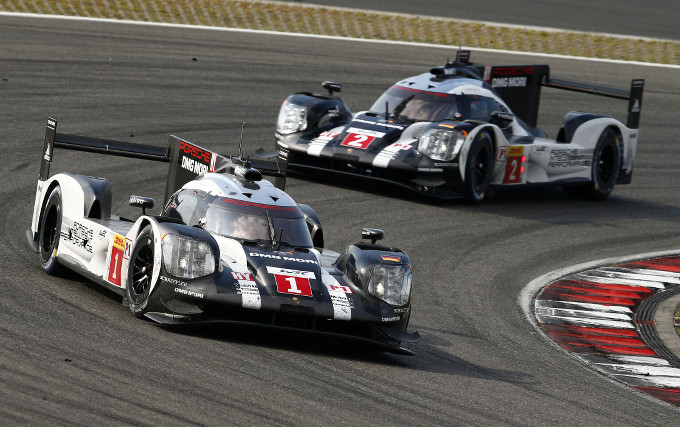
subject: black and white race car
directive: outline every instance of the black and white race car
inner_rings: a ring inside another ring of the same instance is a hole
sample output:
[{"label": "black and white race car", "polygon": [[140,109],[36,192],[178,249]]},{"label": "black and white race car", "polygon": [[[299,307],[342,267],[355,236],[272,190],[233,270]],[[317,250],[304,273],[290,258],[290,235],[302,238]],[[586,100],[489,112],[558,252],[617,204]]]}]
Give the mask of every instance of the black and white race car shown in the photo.
[{"label": "black and white race car", "polygon": [[[363,228],[362,237],[371,241],[352,244],[341,254],[324,249],[323,232],[318,216],[309,206],[297,203],[283,191],[285,176],[274,163],[260,162],[260,169],[242,156],[225,157],[174,136],[170,137],[167,148],[56,133],[57,120],[48,119],[45,141],[31,227],[27,232],[28,240],[46,273],[55,274],[64,266],[120,294],[134,315],[167,325],[207,322],[253,322],[276,327],[298,328],[332,336],[368,341],[382,350],[402,354],[413,354],[400,343],[417,341],[418,334],[406,332],[411,310],[412,271],[409,258],[402,250],[375,244],[384,235],[380,229]],[[128,203],[141,208],[141,215],[134,221],[111,214],[112,192],[109,180],[70,173],[48,174],[55,147],[165,162],[170,163],[166,191],[166,202],[160,216],[148,215],[145,210],[153,207],[153,199],[131,195]],[[276,176],[276,186],[263,178],[263,173]]]},{"label": "black and white race car", "polygon": [[[630,91],[603,88],[549,78],[549,65],[503,66],[478,66],[469,62],[469,51],[460,51],[454,62],[432,68],[430,72],[407,78],[395,84],[379,97],[368,111],[353,114],[342,100],[333,94],[341,89],[340,83],[323,82],[328,95],[303,92],[291,94],[281,106],[276,131],[276,146],[280,161],[287,162],[291,170],[323,170],[387,181],[440,198],[447,198],[462,194],[469,201],[478,202],[484,199],[490,189],[535,184],[561,186],[570,194],[602,199],[609,195],[616,184],[630,184],[635,157],[644,80],[633,80]],[[611,117],[573,111],[567,114],[556,138],[550,140],[536,126],[541,86],[563,89],[629,100],[627,125]],[[277,153],[260,153],[273,156]]]}]

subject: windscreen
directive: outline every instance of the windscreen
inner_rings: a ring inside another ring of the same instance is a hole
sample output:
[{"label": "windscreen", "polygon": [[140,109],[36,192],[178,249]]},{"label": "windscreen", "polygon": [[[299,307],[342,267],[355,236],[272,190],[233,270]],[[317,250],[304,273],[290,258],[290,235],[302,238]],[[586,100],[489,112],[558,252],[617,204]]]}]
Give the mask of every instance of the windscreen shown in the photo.
[{"label": "windscreen", "polygon": [[262,241],[266,243],[278,242],[279,236],[281,236],[281,244],[285,246],[307,248],[313,247],[308,227],[302,217],[296,218],[280,218],[275,216],[275,211],[271,216],[263,215],[258,215],[235,211],[214,206],[210,206],[206,213],[206,222],[205,229],[209,232],[236,239]]},{"label": "windscreen", "polygon": [[473,120],[488,121],[492,111],[506,111],[493,99],[477,95],[451,94],[426,91],[398,86],[393,86],[378,99],[370,109],[371,113],[384,117],[387,111],[389,118],[404,121],[428,121],[435,122],[447,120]]}]

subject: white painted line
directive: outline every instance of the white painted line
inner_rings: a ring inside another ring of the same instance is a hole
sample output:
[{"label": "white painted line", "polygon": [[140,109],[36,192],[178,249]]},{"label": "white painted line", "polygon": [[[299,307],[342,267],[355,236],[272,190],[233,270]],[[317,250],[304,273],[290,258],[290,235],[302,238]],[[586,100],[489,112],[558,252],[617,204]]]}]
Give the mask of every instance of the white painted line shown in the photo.
[{"label": "white painted line", "polygon": [[642,356],[615,355],[614,355],[609,355],[609,359],[623,363],[630,364],[652,365],[655,366],[670,366],[670,363],[665,359],[660,358],[656,357]]},{"label": "white painted line", "polygon": [[647,281],[608,277],[603,277],[594,275],[589,272],[583,272],[569,277],[569,279],[581,280],[601,284],[615,285],[636,286],[661,289],[665,289],[665,285],[660,282]]},{"label": "white painted line", "polygon": [[[680,273],[673,272],[669,271],[658,270],[650,268],[633,268],[633,269],[618,267],[602,267],[597,270],[601,271],[627,273],[638,275],[648,276],[651,278],[648,280],[659,280],[664,279],[664,282],[671,283],[680,283]],[[677,281],[668,281],[668,279],[677,280]]]},{"label": "white painted line", "polygon": [[629,384],[630,385],[653,387],[680,388],[680,378],[657,376],[638,375],[618,374],[612,374],[613,377]]},{"label": "white painted line", "polygon": [[628,313],[632,314],[633,312],[628,306],[608,305],[589,303],[567,301],[545,300],[536,300],[535,305],[537,307],[564,308],[573,307],[604,312],[611,312]]},{"label": "white painted line", "polygon": [[594,366],[598,368],[614,374],[626,374],[637,375],[654,376],[678,378],[680,379],[680,369],[673,367],[662,367],[650,365],[630,364],[631,365],[619,364],[595,363]]},{"label": "white painted line", "polygon": [[599,269],[593,272],[586,272],[583,274],[591,274],[602,277],[622,278],[627,279],[646,281],[669,283],[680,284],[680,279],[672,277],[667,277],[656,275],[647,274],[639,273],[633,273],[614,271],[602,269]]},{"label": "white painted line", "polygon": [[[237,32],[268,35],[299,37],[360,42],[398,45],[446,49],[450,51],[458,48],[436,44],[357,38],[321,35],[258,30],[234,28],[164,23],[147,22],[101,18],[96,18],[56,15],[50,15],[8,12],[0,12],[0,16],[13,16],[33,18],[73,20],[96,22],[103,22],[121,24],[153,26],[175,28],[194,29],[231,32]],[[628,61],[597,58],[592,58],[553,54],[526,52],[464,46],[460,46],[461,49],[470,50],[477,52],[496,53],[515,55],[527,55],[537,57],[589,61],[623,65],[632,65],[661,68],[680,69],[680,65],[651,63],[635,61]]]},{"label": "white painted line", "polygon": [[557,308],[545,307],[540,305],[537,300],[536,309],[536,315],[558,317],[562,316],[571,317],[576,317],[586,319],[606,319],[624,321],[631,321],[632,323],[633,318],[632,314],[615,313],[598,311],[582,310]]},{"label": "white painted line", "polygon": [[634,323],[630,322],[610,320],[588,319],[581,317],[575,317],[554,315],[543,315],[536,312],[536,317],[542,324],[564,324],[576,326],[597,327],[623,329],[635,329]]}]

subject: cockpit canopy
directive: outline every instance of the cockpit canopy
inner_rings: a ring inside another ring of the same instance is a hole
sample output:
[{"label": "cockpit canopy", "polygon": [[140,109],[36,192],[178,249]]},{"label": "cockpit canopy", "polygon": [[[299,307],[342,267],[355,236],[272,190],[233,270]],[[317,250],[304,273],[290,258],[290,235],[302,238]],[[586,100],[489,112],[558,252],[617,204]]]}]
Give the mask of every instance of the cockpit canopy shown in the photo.
[{"label": "cockpit canopy", "polygon": [[370,110],[371,113],[384,117],[387,111],[390,119],[411,122],[424,121],[437,122],[447,120],[454,120],[458,121],[469,120],[490,121],[492,111],[499,111],[508,112],[507,108],[492,98],[477,94],[470,94],[458,93],[454,94],[416,89],[398,85],[394,85],[383,94],[373,105]]},{"label": "cockpit canopy", "polygon": [[236,239],[259,241],[278,244],[280,239],[283,246],[307,248],[313,247],[309,230],[302,214],[295,216],[290,215],[280,216],[276,211],[270,212],[264,209],[260,209],[261,212],[252,212],[248,213],[230,209],[224,206],[210,205],[206,211],[205,224],[204,228],[208,231],[215,234]]}]

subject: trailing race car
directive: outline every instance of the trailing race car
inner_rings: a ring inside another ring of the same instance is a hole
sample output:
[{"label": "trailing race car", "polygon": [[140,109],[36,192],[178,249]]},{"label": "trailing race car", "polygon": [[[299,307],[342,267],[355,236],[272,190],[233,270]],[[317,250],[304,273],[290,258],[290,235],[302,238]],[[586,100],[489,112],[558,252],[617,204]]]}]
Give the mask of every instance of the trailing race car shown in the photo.
[{"label": "trailing race car", "polygon": [[[134,315],[167,325],[206,322],[253,322],[278,327],[298,328],[370,342],[383,350],[403,354],[413,354],[399,343],[416,341],[419,334],[406,332],[411,310],[412,272],[409,257],[401,250],[376,244],[383,236],[382,230],[365,228],[361,236],[372,241],[352,244],[341,254],[324,249],[323,232],[318,216],[309,206],[297,203],[283,191],[285,176],[274,163],[260,161],[257,170],[251,161],[241,156],[225,157],[171,135],[167,148],[56,133],[57,120],[48,119],[45,141],[31,227],[27,234],[30,245],[40,256],[41,265],[47,274],[55,274],[64,266],[120,294]],[[153,207],[153,199],[131,195],[128,203],[141,208],[141,215],[134,221],[111,214],[112,189],[107,179],[61,172],[49,178],[50,165],[55,147],[159,161],[170,163],[166,191],[166,202],[160,216],[147,215],[146,209]],[[276,177],[276,186],[263,178],[263,173]]]},{"label": "trailing race car", "polygon": [[[342,90],[339,83],[323,82],[328,95],[300,92],[289,96],[280,109],[276,133],[276,146],[280,161],[297,170],[324,170],[387,181],[437,197],[446,198],[462,195],[471,202],[482,201],[490,189],[535,184],[561,186],[570,194],[597,199],[607,198],[616,184],[630,184],[635,157],[644,80],[633,79],[630,92],[550,79],[548,65],[506,66],[477,66],[469,62],[469,51],[459,51],[455,61],[432,68],[430,72],[399,81],[378,98],[370,109],[353,115],[343,101],[333,93]],[[545,86],[629,100],[627,125],[609,117],[574,111],[568,113],[556,139],[547,139],[545,133],[536,128],[541,86]]]}]

